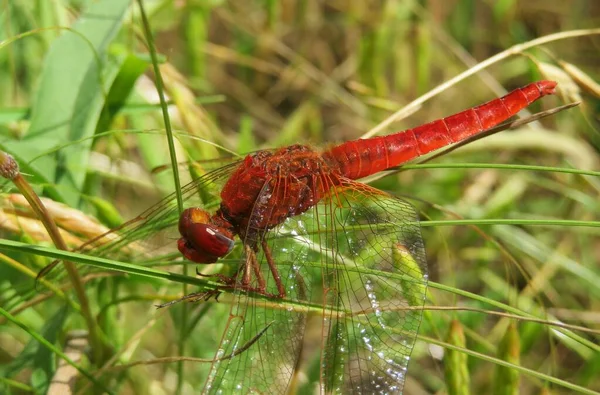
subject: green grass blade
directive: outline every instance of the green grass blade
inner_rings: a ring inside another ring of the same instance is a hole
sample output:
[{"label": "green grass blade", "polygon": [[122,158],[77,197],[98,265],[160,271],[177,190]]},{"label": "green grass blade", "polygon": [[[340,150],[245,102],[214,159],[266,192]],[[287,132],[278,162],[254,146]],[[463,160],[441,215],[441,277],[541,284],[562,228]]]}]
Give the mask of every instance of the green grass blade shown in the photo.
[{"label": "green grass blade", "polygon": [[[96,129],[96,124],[102,108],[109,78],[106,74],[108,65],[103,61],[109,44],[121,28],[122,21],[130,2],[126,0],[102,0],[91,4],[73,26],[73,31],[67,31],[58,39],[54,41],[46,57],[38,91],[33,103],[30,128],[24,140],[7,142],[7,149],[20,158],[30,158],[58,144],[92,135]],[[79,197],[76,191],[81,190],[86,174],[84,170],[87,166],[88,154],[91,142],[72,148],[64,150],[54,157],[46,157],[33,165],[44,180],[54,182],[64,187],[60,189],[59,196],[71,205],[77,205]]]}]

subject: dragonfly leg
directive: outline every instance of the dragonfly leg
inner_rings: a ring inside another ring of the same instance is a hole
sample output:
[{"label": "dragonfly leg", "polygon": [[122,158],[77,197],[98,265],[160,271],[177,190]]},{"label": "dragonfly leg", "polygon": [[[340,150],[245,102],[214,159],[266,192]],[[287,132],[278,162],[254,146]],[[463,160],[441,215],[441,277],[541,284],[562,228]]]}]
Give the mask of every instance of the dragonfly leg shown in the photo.
[{"label": "dragonfly leg", "polygon": [[244,277],[242,281],[242,286],[246,289],[250,290],[250,277],[249,266],[251,266],[255,276],[258,282],[258,287],[256,288],[261,294],[266,294],[266,283],[260,271],[260,268],[254,251],[250,246],[246,245],[246,252],[247,258],[244,270]]},{"label": "dragonfly leg", "polygon": [[273,277],[275,281],[278,292],[278,296],[281,298],[285,298],[286,292],[282,282],[280,274],[279,274],[274,261],[272,257],[271,252],[265,240],[263,238],[262,243],[262,247],[268,264]]},{"label": "dragonfly leg", "polygon": [[209,278],[217,278],[219,282],[220,282],[226,285],[231,285],[235,284],[235,279],[239,273],[240,269],[236,272],[236,274],[232,277],[227,276],[220,273],[208,274],[204,274],[200,272],[198,268],[196,268],[196,274],[199,276]]},{"label": "dragonfly leg", "polygon": [[214,297],[217,302],[220,295],[221,291],[217,289],[213,290],[198,292],[186,295],[178,299],[168,302],[162,304],[156,305],[157,308],[161,308],[168,307],[172,305],[183,301],[187,301],[193,303],[200,301],[207,301]]},{"label": "dragonfly leg", "polygon": [[[238,268],[235,274],[231,277],[218,273],[206,275],[202,273],[196,268],[196,274],[203,277],[215,277],[222,285],[218,287],[218,290],[212,291],[208,298],[215,297],[216,301],[221,291],[232,290],[237,288],[246,292],[255,292],[269,297],[280,298],[285,296],[285,291],[282,292],[283,288],[281,284],[280,277],[276,271],[271,270],[276,279],[279,294],[277,295],[266,292],[266,282],[260,270],[260,266],[257,259],[256,254],[250,246],[246,245],[246,262]],[[186,296],[178,301],[183,300],[188,300],[199,294],[199,296],[192,301],[200,300],[205,293],[199,293]],[[257,287],[251,287],[252,274],[256,277],[258,283]],[[269,266],[274,269],[273,260],[269,251],[268,258]],[[237,280],[242,272],[241,281]],[[164,307],[162,304],[160,307]]]},{"label": "dragonfly leg", "polygon": [[[201,273],[196,268],[196,272],[199,276],[208,277],[216,277],[222,284],[214,294],[209,295],[209,298],[214,296],[216,300],[220,291],[231,290],[237,288],[246,292],[255,292],[269,297],[278,298],[285,297],[285,292],[279,275],[274,265],[273,260],[267,245],[263,241],[263,249],[267,247],[266,254],[268,263],[277,285],[278,291],[278,295],[273,294],[266,292],[266,282],[260,270],[260,266],[254,250],[248,245],[245,246],[246,254],[246,262],[240,266],[233,277],[226,276],[219,273],[207,275]],[[251,287],[252,274],[258,283],[257,287]],[[242,275],[241,281],[237,280],[240,275],[240,271]],[[193,297],[194,295],[183,297],[186,299]],[[201,296],[195,300],[203,299]]]}]

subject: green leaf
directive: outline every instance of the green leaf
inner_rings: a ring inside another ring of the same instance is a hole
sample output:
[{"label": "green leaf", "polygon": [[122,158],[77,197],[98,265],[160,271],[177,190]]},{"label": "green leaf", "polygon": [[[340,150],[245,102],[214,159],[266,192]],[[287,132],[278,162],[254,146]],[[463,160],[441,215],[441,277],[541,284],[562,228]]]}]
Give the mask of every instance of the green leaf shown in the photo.
[{"label": "green leaf", "polygon": [[[113,393],[106,389],[104,385],[90,374],[89,372],[74,362],[51,342],[47,340],[45,336],[39,333],[20,320],[16,318],[0,306],[0,315],[22,330],[34,339],[32,341],[49,350],[55,355],[61,358],[76,369],[90,381],[100,390],[102,390],[108,393]],[[48,362],[52,362],[55,358],[48,358]],[[54,317],[60,318],[60,314]],[[53,329],[50,333],[54,333]]]},{"label": "green leaf", "polygon": [[106,200],[96,196],[84,196],[87,202],[96,209],[96,216],[102,223],[106,224],[112,228],[119,226],[124,222],[123,219],[118,211],[111,203]]},{"label": "green leaf", "polygon": [[[53,377],[55,367],[54,364],[54,358],[51,352],[34,339],[27,343],[22,351],[10,364],[6,365],[2,372],[3,376],[8,377],[21,371],[26,367],[32,368],[36,373],[32,378],[31,384],[37,389],[39,393],[45,393],[51,377]],[[51,318],[47,322],[41,332],[41,335],[50,343],[54,343],[58,340],[58,336],[61,332],[68,314],[67,308],[62,308]]]},{"label": "green leaf", "polygon": [[98,122],[96,126],[96,133],[100,133],[107,130],[116,114],[124,107],[130,94],[134,87],[135,83],[148,67],[148,62],[139,57],[129,52],[125,47],[119,46],[115,46],[110,52],[120,60],[120,67],[108,94]]},{"label": "green leaf", "polygon": [[[28,134],[22,141],[5,143],[7,150],[15,154],[20,160],[37,156],[45,151],[66,143],[93,135],[104,101],[107,84],[111,79],[105,74],[110,71],[105,60],[108,46],[120,29],[125,12],[130,4],[130,0],[102,0],[91,3],[70,30],[54,41],[46,57],[37,94],[32,107],[31,122]],[[59,184],[62,188],[58,191],[50,190],[49,195],[74,206],[79,200],[78,193],[85,179],[88,156],[92,141],[87,139],[86,142],[61,150],[56,155],[44,156],[32,164],[32,173],[46,182]]]}]

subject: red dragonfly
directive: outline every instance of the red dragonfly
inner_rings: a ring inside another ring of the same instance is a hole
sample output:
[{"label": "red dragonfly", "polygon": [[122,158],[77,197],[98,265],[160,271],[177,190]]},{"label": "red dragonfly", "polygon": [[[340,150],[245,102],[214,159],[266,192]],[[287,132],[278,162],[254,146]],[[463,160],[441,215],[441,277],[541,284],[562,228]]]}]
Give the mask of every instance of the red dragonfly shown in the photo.
[{"label": "red dragonfly", "polygon": [[[274,150],[264,150],[248,155],[244,159],[206,174],[184,188],[184,196],[191,196],[217,185],[220,191],[220,205],[212,214],[200,207],[190,207],[180,215],[178,249],[187,260],[203,264],[214,263],[226,256],[235,258],[238,264],[233,273],[216,275],[217,292],[203,294],[212,296],[219,292],[230,292],[234,297],[225,329],[204,387],[206,393],[285,393],[298,390],[302,383],[299,367],[319,372],[318,391],[326,393],[402,393],[410,356],[420,324],[428,277],[425,253],[416,212],[409,203],[355,180],[398,166],[444,146],[463,141],[510,118],[539,98],[554,93],[556,82],[540,81],[515,90],[503,97],[448,117],[405,131],[386,136],[348,142],[323,150],[300,144]],[[164,210],[163,202],[135,219],[139,223],[126,234],[130,235],[172,225],[176,209]],[[320,320],[321,327],[318,357],[309,359],[316,346],[304,341],[307,318],[315,316]],[[127,238],[109,244],[103,251],[118,249],[130,242]]]}]

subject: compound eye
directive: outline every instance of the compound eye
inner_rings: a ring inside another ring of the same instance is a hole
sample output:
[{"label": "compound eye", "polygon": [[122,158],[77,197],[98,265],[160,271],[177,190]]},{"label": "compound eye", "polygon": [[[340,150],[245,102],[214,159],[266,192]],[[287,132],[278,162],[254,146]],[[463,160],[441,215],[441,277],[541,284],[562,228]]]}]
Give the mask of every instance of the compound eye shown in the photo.
[{"label": "compound eye", "polygon": [[224,234],[222,230],[216,226],[205,224],[192,224],[187,231],[187,241],[199,252],[203,252],[216,257],[222,257],[228,254],[234,247],[234,242],[231,238]]},{"label": "compound eye", "polygon": [[199,208],[189,208],[182,213],[179,223],[179,230],[182,237],[178,243],[178,247],[181,253],[187,258],[198,263],[211,263],[228,254],[234,246],[233,235],[226,229],[210,224],[210,216],[206,211]]},{"label": "compound eye", "polygon": [[186,238],[190,228],[194,224],[208,224],[210,221],[210,214],[206,211],[202,209],[194,207],[185,209],[182,213],[179,220],[179,231],[182,236]]}]

